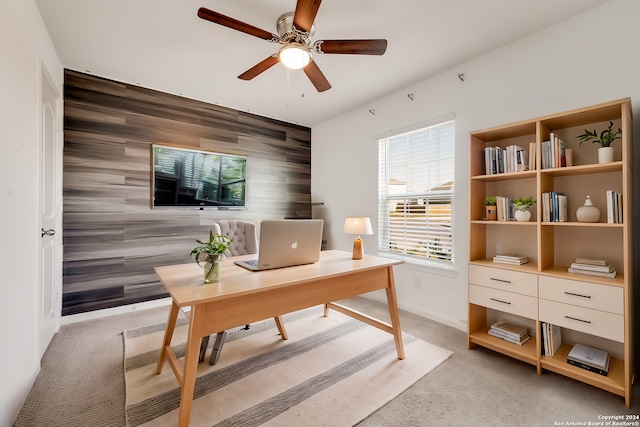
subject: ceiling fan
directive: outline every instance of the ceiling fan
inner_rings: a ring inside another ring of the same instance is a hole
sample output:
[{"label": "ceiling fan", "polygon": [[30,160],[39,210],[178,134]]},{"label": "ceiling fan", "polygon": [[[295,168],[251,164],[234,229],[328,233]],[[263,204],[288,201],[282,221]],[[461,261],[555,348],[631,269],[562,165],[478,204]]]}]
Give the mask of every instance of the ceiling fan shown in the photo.
[{"label": "ceiling fan", "polygon": [[277,21],[277,34],[272,33],[203,7],[198,10],[198,16],[203,19],[265,40],[283,45],[277,53],[268,57],[237,77],[244,80],[250,80],[280,62],[290,69],[302,69],[318,91],[323,92],[332,87],[312,57],[311,51],[321,54],[346,54],[381,55],[385,53],[387,45],[386,39],[324,40],[318,40],[311,44],[311,38],[315,30],[313,23],[322,0],[297,0],[295,11],[283,14]]}]

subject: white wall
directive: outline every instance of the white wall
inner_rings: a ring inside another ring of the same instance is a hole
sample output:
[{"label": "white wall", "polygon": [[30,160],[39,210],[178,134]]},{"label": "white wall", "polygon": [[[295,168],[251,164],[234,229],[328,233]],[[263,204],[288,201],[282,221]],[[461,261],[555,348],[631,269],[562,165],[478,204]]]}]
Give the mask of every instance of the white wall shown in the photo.
[{"label": "white wall", "polygon": [[[343,219],[348,216],[369,216],[377,228],[377,136],[454,112],[456,125],[455,244],[456,273],[453,277],[437,274],[432,270],[406,264],[395,269],[396,283],[401,308],[465,330],[467,315],[468,210],[468,134],[473,131],[631,96],[635,115],[635,140],[637,144],[640,115],[640,56],[638,52],[640,0],[614,0],[533,35],[319,125],[312,128],[312,198],[325,204],[314,211],[314,216],[326,218],[329,249],[351,250],[352,237],[342,234]],[[365,253],[377,254],[375,236],[363,236]],[[415,289],[416,279],[422,283],[422,289]],[[373,299],[383,299],[383,294],[372,294]],[[464,82],[457,77],[464,73]],[[409,99],[408,94],[413,94],[414,100]]]},{"label": "white wall", "polygon": [[39,370],[38,343],[38,278],[37,263],[40,238],[38,208],[40,80],[43,64],[61,94],[62,88],[63,70],[33,0],[0,0],[0,127],[1,131],[0,204],[0,286],[2,305],[0,312],[0,341],[3,347],[0,358],[0,426],[12,425],[24,401]]}]

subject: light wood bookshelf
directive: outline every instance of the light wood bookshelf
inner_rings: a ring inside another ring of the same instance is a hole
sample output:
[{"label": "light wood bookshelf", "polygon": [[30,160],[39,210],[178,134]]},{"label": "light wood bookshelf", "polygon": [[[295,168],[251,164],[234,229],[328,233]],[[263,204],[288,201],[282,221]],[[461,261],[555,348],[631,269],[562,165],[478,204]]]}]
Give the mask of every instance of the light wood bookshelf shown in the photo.
[{"label": "light wood bookshelf", "polygon": [[[470,246],[468,324],[468,345],[470,349],[479,345],[535,366],[539,375],[548,370],[622,396],[627,407],[631,405],[634,372],[632,339],[633,335],[632,196],[632,116],[630,98],[610,102],[470,133]],[[576,326],[569,321],[560,324],[563,344],[553,357],[544,356],[541,327],[543,322],[549,322],[548,304],[561,304],[569,310],[578,309],[593,315],[593,324],[599,323],[599,302],[603,297],[620,303],[620,311],[606,313],[608,319],[613,318],[617,329],[610,334],[591,327],[590,320]],[[535,169],[516,173],[485,174],[484,158],[485,147],[519,145],[529,152],[530,143],[534,143],[536,160]],[[536,201],[530,222],[488,221],[484,219],[484,197],[497,195],[513,198],[533,196]],[[608,351],[612,355],[608,375],[604,376],[567,364],[567,355],[576,342]],[[581,143],[576,137],[586,129],[602,131],[610,122],[622,130],[622,137],[611,145],[615,148],[614,162],[605,164],[597,163],[597,144]],[[543,169],[540,159],[543,141],[548,140],[552,132],[559,135],[567,146],[573,150],[573,166]],[[491,322],[503,317],[527,327],[532,339],[521,346],[488,335]],[[617,271],[615,279],[569,273],[568,268],[578,257],[607,259]],[[566,193],[568,200],[568,222],[544,222],[541,194],[550,191]],[[489,293],[494,292],[503,300],[510,295],[539,304],[537,317],[529,309],[520,311],[516,303],[502,310],[471,295],[471,288],[479,285]],[[587,302],[568,300],[554,300],[542,290],[557,284],[575,289],[595,290],[598,296],[584,295]],[[622,194],[623,223],[607,223],[606,190],[613,190]],[[576,210],[584,204],[587,194],[601,211],[598,223],[580,223],[576,217]],[[499,246],[502,253],[516,253],[528,256],[529,263],[522,265],[499,264],[492,261]],[[509,282],[512,289],[494,288],[486,275],[494,273],[503,284]],[[520,287],[519,282],[524,277],[527,281],[536,280],[538,295]]]}]

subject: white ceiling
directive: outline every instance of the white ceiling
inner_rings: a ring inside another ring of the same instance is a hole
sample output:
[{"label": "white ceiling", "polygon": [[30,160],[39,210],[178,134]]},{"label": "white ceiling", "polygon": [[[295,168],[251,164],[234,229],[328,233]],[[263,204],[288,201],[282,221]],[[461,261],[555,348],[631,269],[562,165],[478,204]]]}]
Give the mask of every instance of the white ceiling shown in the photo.
[{"label": "white ceiling", "polygon": [[203,6],[274,33],[278,16],[295,9],[296,0],[36,0],[63,66],[70,69],[180,95],[310,127],[446,70],[603,3],[608,0],[323,0],[316,18],[313,41],[323,39],[382,38],[388,39],[388,48],[384,56],[344,55],[314,55],[316,62],[332,85],[330,90],[319,94],[301,70],[288,73],[280,63],[250,81],[238,80],[238,75],[277,51],[279,45],[197,18],[197,9]]}]

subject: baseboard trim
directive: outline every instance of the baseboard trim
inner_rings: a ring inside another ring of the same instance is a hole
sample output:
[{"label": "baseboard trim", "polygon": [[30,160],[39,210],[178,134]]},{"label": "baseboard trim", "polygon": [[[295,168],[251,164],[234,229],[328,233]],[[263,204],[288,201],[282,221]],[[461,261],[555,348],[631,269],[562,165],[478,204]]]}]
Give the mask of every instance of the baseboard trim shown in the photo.
[{"label": "baseboard trim", "polygon": [[82,313],[72,315],[62,316],[61,321],[62,325],[74,323],[89,320],[102,318],[117,315],[128,313],[141,310],[159,307],[169,306],[171,302],[171,297],[159,299],[116,307],[103,309]]}]

